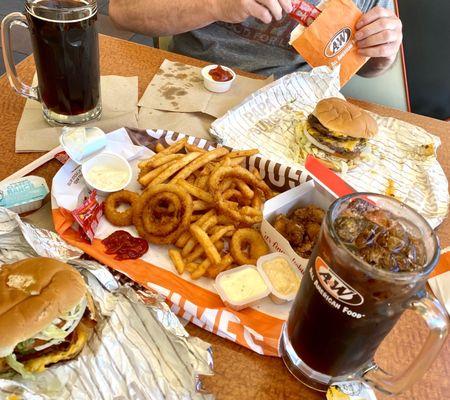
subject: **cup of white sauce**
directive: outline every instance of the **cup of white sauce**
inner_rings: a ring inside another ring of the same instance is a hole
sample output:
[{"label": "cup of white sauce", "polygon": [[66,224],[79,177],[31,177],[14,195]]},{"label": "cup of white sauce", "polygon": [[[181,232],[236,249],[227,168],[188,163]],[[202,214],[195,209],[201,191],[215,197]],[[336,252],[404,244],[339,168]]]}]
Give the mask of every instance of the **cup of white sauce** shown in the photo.
[{"label": "cup of white sauce", "polygon": [[132,175],[131,167],[127,160],[118,154],[104,152],[93,157],[83,163],[81,169],[84,180],[90,189],[95,189],[99,195],[105,196],[109,194],[123,189],[129,185],[131,181]]}]

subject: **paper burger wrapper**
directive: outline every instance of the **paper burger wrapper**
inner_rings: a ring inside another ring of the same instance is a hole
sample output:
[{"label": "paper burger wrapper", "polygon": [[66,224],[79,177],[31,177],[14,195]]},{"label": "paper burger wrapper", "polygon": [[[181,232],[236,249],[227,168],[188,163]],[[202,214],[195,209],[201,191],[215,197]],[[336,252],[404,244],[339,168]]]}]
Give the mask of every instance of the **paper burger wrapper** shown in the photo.
[{"label": "paper burger wrapper", "polygon": [[292,31],[291,36],[290,43],[312,68],[324,65],[334,68],[340,65],[340,80],[341,88],[364,64],[369,59],[358,54],[354,36],[356,30],[355,26],[362,13],[354,3],[350,0],[328,0],[322,3],[317,7],[323,11],[310,26],[306,27],[299,25]]},{"label": "paper burger wrapper", "polygon": [[261,232],[265,240],[272,252],[280,252],[286,255],[290,258],[292,264],[303,274],[308,263],[308,259],[303,258],[298,255],[287,240],[274,228],[272,224],[277,215],[284,214],[288,214],[296,208],[311,205],[317,206],[327,210],[335,198],[325,191],[312,180],[278,195],[264,203],[263,220],[261,226]]}]

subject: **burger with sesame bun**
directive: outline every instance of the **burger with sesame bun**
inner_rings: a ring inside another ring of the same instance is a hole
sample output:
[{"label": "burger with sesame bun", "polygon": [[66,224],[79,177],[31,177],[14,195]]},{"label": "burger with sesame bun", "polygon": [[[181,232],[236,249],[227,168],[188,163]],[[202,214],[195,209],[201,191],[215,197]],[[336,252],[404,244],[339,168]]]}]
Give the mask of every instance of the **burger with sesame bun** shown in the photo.
[{"label": "burger with sesame bun", "polygon": [[48,258],[30,258],[14,263],[0,266],[0,374],[16,371],[26,378],[32,378],[34,372],[42,372],[46,366],[75,358],[80,352],[90,337],[95,326],[94,306],[83,278],[77,270],[62,262]]},{"label": "burger with sesame bun", "polygon": [[376,122],[370,114],[358,107],[340,98],[331,97],[319,101],[305,123],[300,124],[295,128],[301,153],[312,154],[323,161],[327,166],[337,171],[343,171],[356,166],[361,155],[366,148],[367,141],[375,136],[378,132],[378,127]]}]

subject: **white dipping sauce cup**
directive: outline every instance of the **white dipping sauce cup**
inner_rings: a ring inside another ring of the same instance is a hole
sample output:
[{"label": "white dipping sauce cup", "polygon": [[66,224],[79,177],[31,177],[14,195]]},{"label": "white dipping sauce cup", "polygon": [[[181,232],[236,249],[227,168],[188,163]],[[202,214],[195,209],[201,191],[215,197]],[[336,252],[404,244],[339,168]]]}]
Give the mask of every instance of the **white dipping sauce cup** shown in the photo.
[{"label": "white dipping sauce cup", "polygon": [[[103,196],[107,196],[108,194],[122,190],[130,184],[132,176],[132,172],[131,167],[127,160],[121,156],[113,153],[100,153],[83,163],[81,168],[83,177],[86,183],[90,189],[95,189],[99,195]],[[113,170],[118,170],[126,172],[128,176],[127,181],[122,185],[118,187],[113,188],[110,190],[106,190],[97,187],[89,180],[88,175],[89,171],[94,167],[99,165],[109,167]]]}]

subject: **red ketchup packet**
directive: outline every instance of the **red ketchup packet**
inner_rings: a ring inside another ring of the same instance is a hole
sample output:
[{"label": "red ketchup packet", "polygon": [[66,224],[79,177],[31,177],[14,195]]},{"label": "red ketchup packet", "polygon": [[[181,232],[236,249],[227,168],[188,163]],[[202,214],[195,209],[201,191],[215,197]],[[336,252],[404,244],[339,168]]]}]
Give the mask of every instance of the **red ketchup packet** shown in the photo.
[{"label": "red ketchup packet", "polygon": [[79,207],[72,211],[72,215],[77,223],[79,224],[79,232],[82,237],[88,242],[92,242],[94,238],[96,229],[101,218],[103,214],[103,203],[99,203],[96,197],[97,193],[94,189],[90,194]]},{"label": "red ketchup packet", "polygon": [[54,158],[62,164],[64,164],[71,158],[68,155],[65,151],[62,151],[56,154],[55,154]]},{"label": "red ketchup packet", "polygon": [[297,0],[293,5],[294,9],[289,15],[306,27],[312,24],[316,18],[320,15],[321,11],[316,7],[310,3],[306,1],[302,0]]}]

